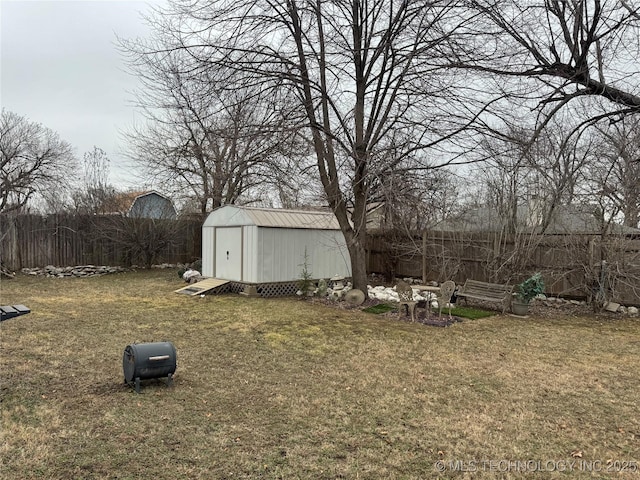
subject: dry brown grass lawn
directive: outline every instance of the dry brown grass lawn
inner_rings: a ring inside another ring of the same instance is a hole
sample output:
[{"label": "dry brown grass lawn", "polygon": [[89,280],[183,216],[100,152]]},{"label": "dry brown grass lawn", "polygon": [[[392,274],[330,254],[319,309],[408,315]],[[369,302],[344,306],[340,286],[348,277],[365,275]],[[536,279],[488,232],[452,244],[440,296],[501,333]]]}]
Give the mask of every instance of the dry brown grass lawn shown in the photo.
[{"label": "dry brown grass lawn", "polygon": [[[638,415],[640,356],[640,321],[632,319],[604,320],[568,317],[518,319],[507,316],[465,321],[446,328],[429,327],[351,310],[336,309],[295,299],[250,299],[233,295],[193,298],[172,293],[182,285],[174,270],[120,274],[90,279],[46,279],[21,276],[1,283],[1,304],[24,303],[33,313],[0,323],[0,356],[2,427],[0,477],[8,479],[118,478],[122,479],[355,478],[639,478],[640,458],[640,419]],[[172,340],[179,355],[173,388],[151,380],[138,395],[123,383],[122,353],[129,343]]]}]

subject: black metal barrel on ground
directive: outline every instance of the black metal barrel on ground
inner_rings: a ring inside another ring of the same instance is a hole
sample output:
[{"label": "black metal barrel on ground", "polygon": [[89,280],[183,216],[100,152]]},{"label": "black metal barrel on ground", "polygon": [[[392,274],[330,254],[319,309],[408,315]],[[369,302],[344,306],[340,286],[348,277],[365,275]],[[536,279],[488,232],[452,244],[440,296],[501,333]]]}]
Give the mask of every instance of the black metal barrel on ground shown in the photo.
[{"label": "black metal barrel on ground", "polygon": [[136,392],[140,393],[140,381],[143,380],[167,377],[167,385],[171,385],[172,377],[176,369],[176,350],[174,346],[171,342],[156,342],[152,343],[132,344],[125,348],[123,356],[123,366],[125,382],[130,385],[135,385]]}]

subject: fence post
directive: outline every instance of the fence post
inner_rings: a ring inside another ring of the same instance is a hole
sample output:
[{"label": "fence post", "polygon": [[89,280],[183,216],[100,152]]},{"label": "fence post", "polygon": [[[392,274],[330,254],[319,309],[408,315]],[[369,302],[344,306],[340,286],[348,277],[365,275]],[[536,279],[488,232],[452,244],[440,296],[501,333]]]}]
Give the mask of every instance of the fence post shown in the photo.
[{"label": "fence post", "polygon": [[426,286],[427,278],[427,234],[425,229],[422,233],[422,284]]}]

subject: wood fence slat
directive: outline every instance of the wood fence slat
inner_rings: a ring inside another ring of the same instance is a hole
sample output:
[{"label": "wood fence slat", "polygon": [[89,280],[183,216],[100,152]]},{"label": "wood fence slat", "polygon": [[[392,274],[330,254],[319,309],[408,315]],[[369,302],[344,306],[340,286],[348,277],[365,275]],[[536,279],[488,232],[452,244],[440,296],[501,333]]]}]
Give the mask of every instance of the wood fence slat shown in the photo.
[{"label": "wood fence slat", "polygon": [[[422,278],[426,269],[426,280],[444,281],[450,279],[462,284],[467,279],[498,283],[517,283],[534,271],[543,271],[548,294],[586,297],[589,282],[585,269],[597,272],[602,259],[607,259],[618,266],[622,264],[629,275],[622,274],[616,289],[616,301],[630,305],[640,305],[640,285],[633,284],[640,276],[640,240],[632,237],[581,235],[554,235],[542,236],[525,234],[507,235],[501,233],[483,232],[467,233],[426,231],[403,239],[401,235],[391,237],[389,233],[371,234],[368,246],[368,271],[393,276]],[[524,251],[522,268],[510,271],[506,269],[502,276],[495,274],[502,261],[507,264],[511,254]],[[395,242],[392,246],[389,241],[392,237]],[[415,244],[421,247],[411,250]]]},{"label": "wood fence slat", "polygon": [[[40,267],[48,265],[69,266],[88,264],[119,266],[126,266],[126,256],[122,247],[112,240],[100,236],[97,229],[100,225],[110,221],[109,218],[90,216],[78,216],[61,214],[44,216],[28,214],[22,215],[0,215],[0,258],[7,268],[14,270],[30,267]],[[175,224],[173,243],[164,248],[159,254],[158,263],[186,263],[201,257],[201,222],[194,220],[166,220]]]}]

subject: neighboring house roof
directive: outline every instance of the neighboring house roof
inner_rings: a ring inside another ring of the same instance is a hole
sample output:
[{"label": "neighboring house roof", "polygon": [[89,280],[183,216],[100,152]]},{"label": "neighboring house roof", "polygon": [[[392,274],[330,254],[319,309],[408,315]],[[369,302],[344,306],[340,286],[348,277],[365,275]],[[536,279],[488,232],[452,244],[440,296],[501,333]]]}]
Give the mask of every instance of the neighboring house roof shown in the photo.
[{"label": "neighboring house roof", "polygon": [[495,209],[487,207],[476,207],[464,211],[439,222],[432,227],[433,230],[440,231],[456,231],[475,232],[500,231],[506,226],[506,222],[502,219]]},{"label": "neighboring house roof", "polygon": [[221,226],[254,225],[262,227],[315,229],[328,230],[339,230],[340,226],[334,214],[327,210],[320,211],[316,210],[297,210],[249,207],[232,205],[227,205],[214,210],[205,221],[204,226]]},{"label": "neighboring house roof", "polygon": [[[506,219],[500,215],[496,209],[489,207],[483,206],[470,209],[443,221],[434,226],[432,230],[443,231],[488,232],[502,231],[507,224]],[[554,211],[550,224],[545,231],[546,234],[599,234],[601,230],[600,222],[592,212],[585,208],[574,206],[561,206]],[[534,232],[539,229],[539,225],[532,220],[533,216],[527,206],[518,207],[518,224],[522,226],[521,230]],[[625,234],[629,235],[640,234],[639,229],[612,223],[609,227],[609,233]]]},{"label": "neighboring house roof", "polygon": [[[601,232],[601,226],[600,222],[592,212],[582,210],[577,207],[563,207],[555,211],[546,233],[551,234],[597,234]],[[639,229],[630,227],[615,223],[607,225],[608,233],[623,234],[627,235],[640,233]]]},{"label": "neighboring house roof", "polygon": [[[380,229],[384,228],[387,222],[386,202],[380,201],[378,202],[369,202],[366,206],[366,226],[368,230]],[[353,215],[353,207],[348,208],[349,215]]]}]

